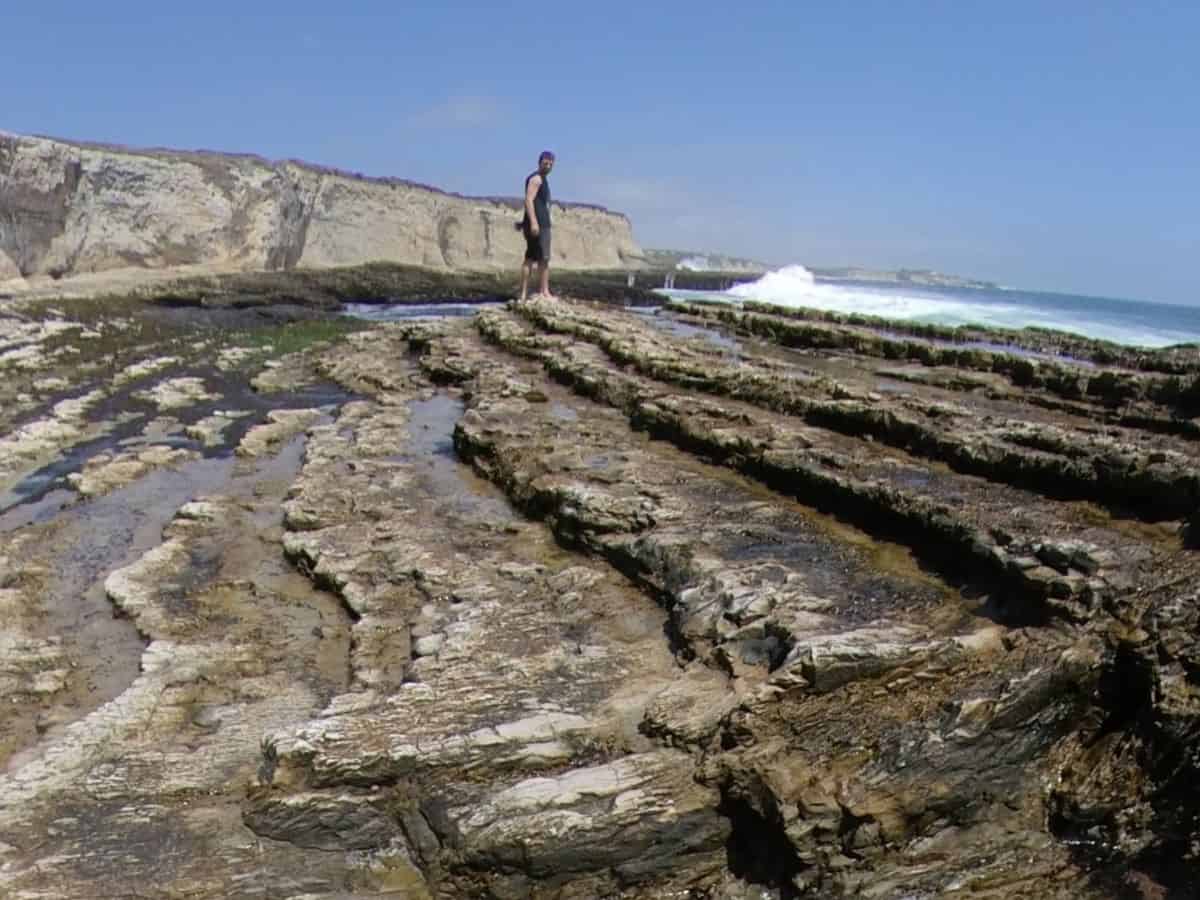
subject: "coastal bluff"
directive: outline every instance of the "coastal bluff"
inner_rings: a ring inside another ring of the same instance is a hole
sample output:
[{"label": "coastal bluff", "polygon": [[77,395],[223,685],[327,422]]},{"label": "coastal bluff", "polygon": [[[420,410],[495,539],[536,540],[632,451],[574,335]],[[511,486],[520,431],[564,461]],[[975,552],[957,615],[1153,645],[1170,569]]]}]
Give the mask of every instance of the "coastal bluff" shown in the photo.
[{"label": "coastal bluff", "polygon": [[[272,161],[252,155],[124,147],[0,133],[0,285],[18,289],[42,281],[123,270],[197,269],[216,271],[315,269],[383,261],[443,269],[487,271],[517,267],[523,252],[522,236],[512,226],[520,212],[517,198],[466,197],[400,179],[368,177],[292,160]],[[626,216],[593,205],[554,203],[554,265],[577,269],[639,268],[645,261]]]}]

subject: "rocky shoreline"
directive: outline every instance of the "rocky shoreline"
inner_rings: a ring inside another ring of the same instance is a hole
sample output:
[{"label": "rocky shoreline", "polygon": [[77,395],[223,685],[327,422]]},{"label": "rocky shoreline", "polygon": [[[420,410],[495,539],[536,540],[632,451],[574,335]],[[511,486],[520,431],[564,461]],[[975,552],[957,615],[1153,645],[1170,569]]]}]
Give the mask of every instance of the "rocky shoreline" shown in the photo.
[{"label": "rocky shoreline", "polygon": [[1144,355],[1040,333],[917,333],[890,323],[670,303],[614,274],[561,282],[572,300],[484,306],[472,317],[376,325],[333,316],[346,299],[503,300],[499,279],[369,267],[316,275],[224,276],[122,300],[28,304],[0,313],[0,647],[0,888],[12,898],[134,897],[755,898],[837,897],[1152,898],[1193,896],[1200,850],[1200,556],[1187,546],[1200,528],[1194,359],[1185,352]]}]

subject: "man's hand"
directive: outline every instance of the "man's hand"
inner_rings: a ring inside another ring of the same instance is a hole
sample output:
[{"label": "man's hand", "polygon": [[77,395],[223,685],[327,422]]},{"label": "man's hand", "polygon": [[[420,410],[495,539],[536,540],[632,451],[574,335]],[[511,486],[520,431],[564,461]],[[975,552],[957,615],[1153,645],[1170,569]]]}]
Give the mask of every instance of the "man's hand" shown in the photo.
[{"label": "man's hand", "polygon": [[529,230],[531,235],[536,237],[540,235],[540,227],[535,218],[530,221]]}]

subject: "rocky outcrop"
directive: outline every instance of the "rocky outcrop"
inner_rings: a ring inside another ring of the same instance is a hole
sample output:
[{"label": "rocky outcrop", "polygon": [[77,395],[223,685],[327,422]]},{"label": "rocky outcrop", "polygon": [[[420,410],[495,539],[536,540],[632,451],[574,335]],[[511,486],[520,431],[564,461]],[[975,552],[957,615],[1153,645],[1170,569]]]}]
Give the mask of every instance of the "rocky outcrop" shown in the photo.
[{"label": "rocky outcrop", "polygon": [[[524,244],[512,225],[519,214],[517,201],[459,196],[402,180],[370,178],[293,161],[274,162],[248,155],[133,149],[0,134],[0,280],[46,275],[55,278],[131,267],[157,269],[196,265],[224,270],[320,268],[386,260],[435,268],[488,269],[516,267]],[[643,259],[626,217],[599,207],[577,204],[555,204],[554,263],[565,267],[618,269],[639,266]]]},{"label": "rocky outcrop", "polygon": [[[973,896],[993,900],[1132,900],[1196,896],[1200,835],[1200,555],[1179,539],[1198,524],[1193,436],[1095,421],[1103,410],[1049,413],[1034,385],[992,393],[953,387],[966,371],[913,359],[789,348],[690,314],[646,315],[593,303],[556,301],[491,306],[471,318],[351,327],[339,321],[288,326],[289,356],[264,360],[276,333],[196,337],[202,315],[226,322],[230,309],[191,310],[181,330],[103,329],[68,303],[45,324],[0,314],[0,419],[10,436],[0,474],[11,479],[0,521],[0,891],[20,900],[151,894],[169,897],[460,898],[772,900]],[[86,495],[48,488],[64,475]]]}]

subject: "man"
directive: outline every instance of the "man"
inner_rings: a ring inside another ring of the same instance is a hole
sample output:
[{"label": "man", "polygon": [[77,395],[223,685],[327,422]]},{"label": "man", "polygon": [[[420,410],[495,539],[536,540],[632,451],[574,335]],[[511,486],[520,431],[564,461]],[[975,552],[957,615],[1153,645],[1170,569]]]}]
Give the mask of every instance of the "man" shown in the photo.
[{"label": "man", "polygon": [[549,288],[549,268],[551,256],[551,231],[550,204],[551,200],[548,176],[554,165],[555,157],[551,151],[543,151],[538,158],[538,169],[525,179],[524,216],[520,226],[526,241],[526,249],[522,269],[520,300],[526,300],[531,270],[536,263],[539,267],[539,290],[535,297],[551,299]]}]

